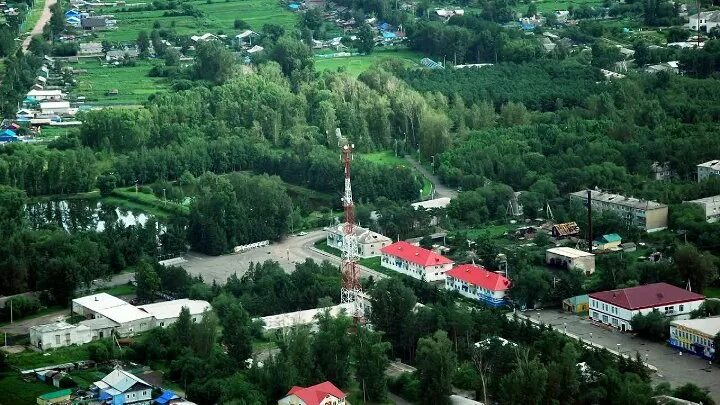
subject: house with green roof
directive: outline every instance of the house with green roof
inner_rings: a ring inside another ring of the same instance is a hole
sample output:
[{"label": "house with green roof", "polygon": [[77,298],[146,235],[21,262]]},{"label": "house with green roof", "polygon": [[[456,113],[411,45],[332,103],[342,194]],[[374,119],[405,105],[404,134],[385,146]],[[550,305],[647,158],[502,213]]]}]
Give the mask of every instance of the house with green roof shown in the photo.
[{"label": "house with green roof", "polygon": [[37,397],[37,405],[48,405],[53,404],[70,401],[71,397],[72,391],[71,389],[66,389],[57,391],[44,394]]},{"label": "house with green roof", "polygon": [[613,234],[608,234],[604,235],[593,243],[594,249],[603,250],[609,250],[619,248],[622,242],[622,238],[616,233],[611,233]]}]

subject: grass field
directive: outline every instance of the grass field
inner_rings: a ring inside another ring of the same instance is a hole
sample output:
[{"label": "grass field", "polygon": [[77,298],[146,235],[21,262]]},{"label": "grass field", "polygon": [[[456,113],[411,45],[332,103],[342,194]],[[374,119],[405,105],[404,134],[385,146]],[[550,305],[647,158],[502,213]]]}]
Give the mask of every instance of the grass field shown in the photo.
[{"label": "grass field", "polygon": [[398,49],[376,49],[371,55],[352,56],[337,58],[315,58],[315,69],[318,71],[336,71],[341,68],[353,76],[357,76],[369,68],[375,63],[379,62],[385,59],[399,59],[409,66],[418,64],[423,55],[403,48]]},{"label": "grass field", "polygon": [[365,154],[359,156],[364,159],[377,164],[385,165],[400,166],[404,166],[406,167],[410,165],[403,157],[397,156],[391,151],[384,151],[380,152],[377,152]]},{"label": "grass field", "polygon": [[258,31],[266,24],[275,24],[289,29],[295,26],[296,16],[277,1],[269,0],[241,0],[219,1],[215,0],[210,3],[202,0],[185,2],[193,5],[205,14],[201,17],[180,16],[172,17],[164,16],[166,10],[140,11],[121,11],[117,8],[112,8],[112,13],[116,17],[118,29],[103,32],[98,35],[107,41],[134,42],[141,30],[151,31],[156,20],[164,28],[173,27],[178,34],[188,35],[201,34],[207,32],[216,34],[221,32],[229,36],[239,30],[234,29],[234,19],[241,19],[248,23],[252,29]]},{"label": "grass field", "polygon": [[175,213],[182,215],[188,214],[189,208],[170,201],[164,201],[153,194],[137,193],[126,188],[119,188],[114,190],[110,196],[102,199],[103,203],[113,204],[130,210],[144,212],[160,218],[166,218]]},{"label": "grass field", "polygon": [[19,373],[6,373],[0,375],[0,392],[2,392],[1,399],[2,403],[7,404],[35,404],[37,396],[60,390],[58,388],[39,382],[26,382],[21,378]]},{"label": "grass field", "polygon": [[42,13],[44,6],[44,0],[35,0],[23,24],[23,32],[29,32],[33,29],[40,17]]},{"label": "grass field", "polygon": [[[147,74],[155,62],[143,60],[138,60],[136,66],[111,66],[97,60],[85,60],[72,66],[85,72],[77,76],[78,84],[70,93],[71,96],[85,96],[87,105],[108,106],[136,106],[146,101],[151,94],[169,89],[165,79],[149,77]],[[106,95],[111,90],[118,90],[118,94],[111,96]]]},{"label": "grass field", "polygon": [[81,360],[88,360],[87,344],[82,346],[69,346],[43,352],[27,351],[17,354],[13,354],[8,357],[9,364],[22,370],[35,368],[64,363],[73,362]]},{"label": "grass field", "polygon": [[[562,10],[567,10],[571,5],[575,8],[577,8],[584,4],[591,6],[602,6],[603,2],[602,0],[571,0],[567,1],[557,0],[537,0],[533,2],[537,6],[537,10],[542,13],[543,12]],[[515,9],[523,13],[527,10],[529,4],[519,2]]]},{"label": "grass field", "polygon": [[720,298],[720,287],[706,287],[703,292],[707,298]]}]

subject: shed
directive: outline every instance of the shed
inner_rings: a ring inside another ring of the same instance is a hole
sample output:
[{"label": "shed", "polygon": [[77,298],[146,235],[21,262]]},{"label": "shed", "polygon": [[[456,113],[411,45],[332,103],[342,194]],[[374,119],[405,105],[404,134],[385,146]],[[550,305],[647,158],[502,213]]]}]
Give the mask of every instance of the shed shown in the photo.
[{"label": "shed", "polygon": [[37,405],[48,405],[62,402],[66,402],[70,400],[72,392],[71,389],[66,389],[57,391],[44,394],[37,397]]},{"label": "shed", "polygon": [[616,248],[619,248],[622,242],[622,238],[616,233],[611,233],[613,234],[608,234],[604,235],[593,243],[596,249],[603,250],[608,250]]}]

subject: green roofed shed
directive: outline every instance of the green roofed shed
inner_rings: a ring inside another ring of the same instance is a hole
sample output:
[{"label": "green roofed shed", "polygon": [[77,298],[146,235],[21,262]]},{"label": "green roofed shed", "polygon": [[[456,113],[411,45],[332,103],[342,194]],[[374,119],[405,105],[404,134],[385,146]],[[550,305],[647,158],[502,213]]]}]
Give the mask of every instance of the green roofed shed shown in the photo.
[{"label": "green roofed shed", "polygon": [[52,404],[69,400],[72,393],[72,389],[66,389],[44,394],[38,397],[37,403],[41,405]]}]

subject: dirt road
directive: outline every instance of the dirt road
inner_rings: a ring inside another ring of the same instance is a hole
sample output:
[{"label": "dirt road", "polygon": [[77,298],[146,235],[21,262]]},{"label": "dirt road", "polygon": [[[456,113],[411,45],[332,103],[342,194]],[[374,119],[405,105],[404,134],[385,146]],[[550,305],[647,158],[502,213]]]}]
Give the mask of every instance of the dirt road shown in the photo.
[{"label": "dirt road", "polygon": [[50,21],[51,15],[50,7],[54,5],[58,0],[45,0],[44,8],[40,17],[31,31],[29,36],[23,41],[22,48],[24,52],[27,52],[32,37],[36,35],[41,35],[43,31],[44,26]]}]

